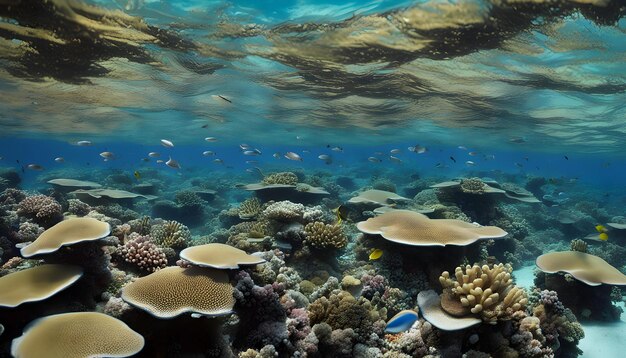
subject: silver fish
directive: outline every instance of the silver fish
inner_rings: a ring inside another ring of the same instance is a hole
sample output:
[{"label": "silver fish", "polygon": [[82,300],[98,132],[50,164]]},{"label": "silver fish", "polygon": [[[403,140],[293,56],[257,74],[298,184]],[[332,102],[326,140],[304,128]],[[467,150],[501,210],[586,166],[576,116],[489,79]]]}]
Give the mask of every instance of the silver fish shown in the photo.
[{"label": "silver fish", "polygon": [[218,158],[216,159],[214,159],[213,162],[219,164],[223,164],[223,160]]},{"label": "silver fish", "polygon": [[257,149],[252,149],[254,150],[246,150],[242,153],[245,155],[250,156],[256,156],[261,154],[261,151]]},{"label": "silver fish", "polygon": [[369,157],[368,160],[369,161],[373,163],[380,163],[382,160],[378,158],[374,157]]},{"label": "silver fish", "polygon": [[469,151],[468,155],[473,156],[475,156],[479,154],[478,152],[474,151],[470,152]]},{"label": "silver fish", "polygon": [[205,151],[201,154],[203,154],[203,156],[211,156],[215,155],[215,152],[211,151]]},{"label": "silver fish", "polygon": [[92,144],[92,142],[90,141],[82,140],[84,141],[80,141],[76,142],[76,145],[81,146],[91,146]]},{"label": "silver fish", "polygon": [[160,141],[163,146],[169,148],[174,147],[174,143],[172,141],[165,139],[161,139]]},{"label": "silver fish", "polygon": [[342,147],[334,146],[336,147],[332,147],[331,150],[337,152],[343,152],[343,148]]},{"label": "silver fish", "polygon": [[206,136],[205,141],[210,142],[214,142],[218,140],[216,137],[207,137]]},{"label": "silver fish", "polygon": [[107,151],[106,151],[99,154],[102,158],[109,159],[115,158],[114,157],[114,153]]},{"label": "silver fish", "polygon": [[27,167],[29,169],[37,171],[41,171],[44,170],[44,167],[40,165],[36,164],[28,164]]},{"label": "silver fish", "polygon": [[414,152],[418,154],[422,154],[426,152],[427,150],[427,148],[423,146],[419,145],[414,145],[416,146],[408,147],[408,149],[409,151]]},{"label": "silver fish", "polygon": [[62,163],[66,160],[62,157],[58,157],[53,160],[58,163]]},{"label": "silver fish", "polygon": [[398,163],[402,163],[402,160],[400,158],[393,156],[389,156],[389,159],[393,162]]},{"label": "silver fish", "polygon": [[157,164],[161,164],[165,162],[164,161],[159,159],[159,160],[156,161]]},{"label": "silver fish", "polygon": [[460,145],[462,146],[458,146],[458,149],[463,150],[467,150],[467,147]]},{"label": "silver fish", "polygon": [[175,160],[170,157],[169,156],[169,160],[164,163],[171,168],[175,169],[179,169],[181,168],[179,163]]},{"label": "silver fish", "polygon": [[250,160],[246,161],[246,164],[258,164],[258,161],[254,160]]},{"label": "silver fish", "polygon": [[280,159],[281,157],[281,153],[279,152],[277,152],[273,154],[273,157],[277,159]]},{"label": "silver fish", "polygon": [[319,155],[318,158],[319,159],[323,161],[327,164],[331,164],[332,162],[332,157],[326,154],[321,154],[323,155]]},{"label": "silver fish", "polygon": [[152,158],[156,158],[160,157],[160,153],[156,152],[152,152],[148,153],[148,156]]},{"label": "silver fish", "polygon": [[390,153],[393,154],[397,154],[401,152],[401,150],[399,149],[394,149],[390,150]]},{"label": "silver fish", "polygon": [[523,137],[511,137],[510,139],[509,137],[509,142],[513,143],[517,143],[517,144],[521,143],[525,143],[526,141],[527,140]]},{"label": "silver fish", "polygon": [[468,166],[474,166],[475,164],[475,162],[471,161],[469,161],[469,160],[464,163]]},{"label": "silver fish", "polygon": [[288,152],[283,156],[286,158],[290,160],[298,161],[302,161],[303,160],[300,155],[297,154],[293,152]]},{"label": "silver fish", "polygon": [[245,151],[246,150],[250,150],[251,148],[251,146],[247,144],[243,143],[245,144],[241,144],[239,145],[240,149]]}]

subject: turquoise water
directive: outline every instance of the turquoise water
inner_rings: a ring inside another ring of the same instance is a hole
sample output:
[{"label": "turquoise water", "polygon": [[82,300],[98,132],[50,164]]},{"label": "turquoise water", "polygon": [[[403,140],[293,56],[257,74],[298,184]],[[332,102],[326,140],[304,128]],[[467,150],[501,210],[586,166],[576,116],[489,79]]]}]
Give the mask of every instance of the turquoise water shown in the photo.
[{"label": "turquoise water", "polygon": [[[621,357],[626,259],[625,125],[626,111],[626,3],[621,0],[500,0],[323,2],[313,0],[253,1],[60,0],[23,2],[0,0],[0,357],[140,356],[144,357]],[[37,277],[34,268],[53,264],[72,265],[80,274],[59,286],[41,288],[52,276]],[[385,332],[385,323],[408,309],[420,314],[411,328],[399,333]],[[123,328],[105,325],[101,315],[83,315],[84,327],[72,312],[100,312]],[[91,181],[84,187],[53,184],[56,178]],[[212,254],[197,262],[187,250],[195,248]],[[54,247],[29,255],[39,245]],[[553,254],[567,251],[560,263]]]}]

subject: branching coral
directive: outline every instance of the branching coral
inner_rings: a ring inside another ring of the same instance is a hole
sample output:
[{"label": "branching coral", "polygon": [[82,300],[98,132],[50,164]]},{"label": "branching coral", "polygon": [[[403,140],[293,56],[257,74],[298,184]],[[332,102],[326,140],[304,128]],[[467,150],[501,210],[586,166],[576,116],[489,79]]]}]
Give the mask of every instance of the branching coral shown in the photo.
[{"label": "branching coral", "polygon": [[262,209],[261,203],[259,199],[255,197],[252,197],[247,199],[241,203],[238,209],[238,214],[241,219],[250,219],[254,218],[258,216]]},{"label": "branching coral", "polygon": [[18,215],[32,219],[36,223],[46,228],[50,227],[62,220],[62,210],[61,206],[54,198],[44,195],[35,195],[24,198],[18,205],[17,212]]},{"label": "branching coral", "polygon": [[570,242],[570,247],[571,251],[575,251],[587,253],[588,245],[585,241],[579,239],[575,239]]},{"label": "branching coral", "polygon": [[73,215],[80,216],[84,216],[88,214],[91,210],[91,207],[87,204],[78,199],[68,199],[68,212]]},{"label": "branching coral", "polygon": [[460,187],[461,189],[464,193],[479,194],[484,194],[485,192],[485,185],[481,179],[479,178],[468,178],[470,179],[465,179],[461,181]]},{"label": "branching coral", "polygon": [[298,203],[294,203],[289,201],[280,201],[269,205],[264,209],[262,214],[264,218],[281,222],[290,222],[297,221],[301,220],[304,214],[305,209],[304,205]]},{"label": "branching coral", "polygon": [[[477,314],[485,321],[494,324],[499,320],[509,319],[513,313],[524,308],[527,302],[525,291],[513,284],[511,277],[512,268],[508,265],[498,264],[491,267],[485,264],[481,267],[477,265],[471,266],[467,265],[465,268],[457,267],[455,271],[456,281],[451,279],[448,272],[443,272],[439,279],[441,284],[445,291],[442,300],[442,308],[452,314],[466,313]],[[459,299],[462,309],[454,304],[454,299]],[[453,311],[452,306],[459,310]]]},{"label": "branching coral", "polygon": [[268,175],[263,178],[262,183],[266,185],[278,184],[289,185],[296,185],[298,182],[298,177],[294,173],[290,172],[279,172],[277,173],[272,173]]},{"label": "branching coral", "polygon": [[339,249],[344,248],[347,244],[347,238],[343,231],[341,226],[339,225],[324,224],[323,222],[315,222],[305,225],[306,242],[308,245],[319,249]]},{"label": "branching coral", "polygon": [[151,241],[150,237],[146,236],[140,236],[135,234],[128,242],[116,250],[116,256],[120,258],[123,261],[134,266],[143,271],[152,272],[165,267],[168,261],[165,253]]},{"label": "branching coral", "polygon": [[150,235],[155,240],[156,244],[162,247],[178,248],[182,248],[186,247],[191,235],[189,229],[184,225],[176,221],[170,220],[158,225],[153,226],[151,229]]}]

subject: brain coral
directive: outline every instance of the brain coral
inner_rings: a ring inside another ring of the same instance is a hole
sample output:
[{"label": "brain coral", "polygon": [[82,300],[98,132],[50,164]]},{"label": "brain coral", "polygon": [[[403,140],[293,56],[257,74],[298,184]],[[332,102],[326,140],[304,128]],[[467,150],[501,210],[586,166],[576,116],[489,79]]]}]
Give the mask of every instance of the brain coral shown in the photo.
[{"label": "brain coral", "polygon": [[338,249],[343,248],[347,245],[347,238],[340,225],[336,225],[326,224],[322,222],[314,222],[306,225],[304,229],[306,237],[306,243],[309,245],[319,249],[334,248]]},{"label": "brain coral", "polygon": [[53,198],[45,195],[36,195],[27,197],[18,204],[17,213],[20,216],[26,217],[33,220],[36,223],[46,228],[50,227],[62,220],[63,218],[61,205]]},{"label": "brain coral", "polygon": [[[491,267],[485,264],[481,267],[477,265],[471,266],[467,265],[465,268],[457,267],[455,271],[456,280],[452,280],[448,272],[443,272],[439,279],[441,284],[445,291],[442,297],[442,308],[451,314],[458,316],[471,313],[480,315],[484,321],[494,324],[500,319],[509,319],[513,313],[524,308],[528,300],[524,290],[514,285],[511,276],[512,268],[508,265],[498,264]],[[457,306],[459,301],[461,306]]]},{"label": "brain coral", "polygon": [[263,178],[262,183],[266,185],[278,184],[289,185],[296,185],[298,182],[298,177],[294,173],[290,172],[279,172],[277,173],[272,173],[268,175]]}]

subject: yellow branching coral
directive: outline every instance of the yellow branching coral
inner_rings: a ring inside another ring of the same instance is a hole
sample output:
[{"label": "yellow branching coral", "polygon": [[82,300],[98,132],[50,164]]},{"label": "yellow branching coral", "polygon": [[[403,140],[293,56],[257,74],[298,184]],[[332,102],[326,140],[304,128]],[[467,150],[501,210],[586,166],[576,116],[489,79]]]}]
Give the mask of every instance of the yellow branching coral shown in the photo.
[{"label": "yellow branching coral", "polygon": [[257,217],[260,212],[262,208],[261,203],[259,199],[255,197],[252,197],[247,199],[241,203],[238,209],[238,214],[241,219],[251,219]]},{"label": "yellow branching coral", "polygon": [[277,173],[273,173],[266,176],[262,179],[262,184],[269,185],[275,184],[290,185],[296,185],[298,182],[298,177],[294,173],[290,172],[279,172]]},{"label": "yellow branching coral", "polygon": [[[465,268],[457,267],[455,271],[455,280],[451,279],[448,271],[443,272],[439,279],[444,291],[444,298],[457,298],[463,308],[473,314],[480,315],[484,321],[494,324],[500,319],[509,319],[513,313],[523,308],[527,302],[525,291],[513,284],[511,277],[512,269],[510,265],[499,264],[491,266],[485,265],[481,267],[477,265],[471,266],[467,265]],[[445,311],[448,305],[442,301],[442,307]],[[458,315],[457,311],[449,313]]]},{"label": "yellow branching coral", "polygon": [[341,226],[326,224],[322,222],[314,222],[306,225],[304,230],[305,230],[307,244],[316,248],[344,248],[347,244],[347,237],[343,232]]}]

